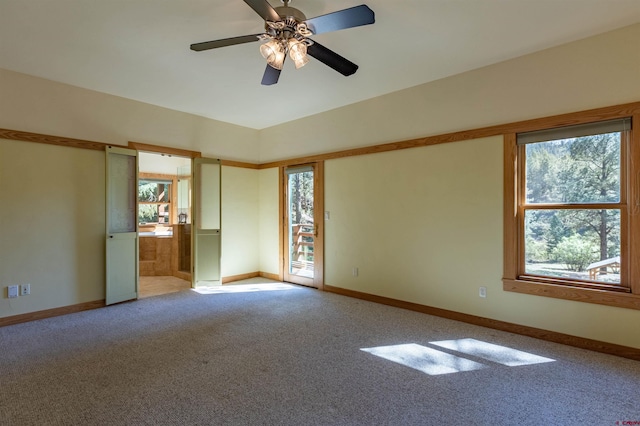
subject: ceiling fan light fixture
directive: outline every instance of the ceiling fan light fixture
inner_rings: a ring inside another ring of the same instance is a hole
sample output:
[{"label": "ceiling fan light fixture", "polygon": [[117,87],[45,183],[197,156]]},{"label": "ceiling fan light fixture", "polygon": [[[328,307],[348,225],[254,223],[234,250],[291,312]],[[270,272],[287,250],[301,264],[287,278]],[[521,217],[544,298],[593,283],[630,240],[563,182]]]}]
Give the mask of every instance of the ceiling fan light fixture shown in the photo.
[{"label": "ceiling fan light fixture", "polygon": [[284,51],[278,51],[274,56],[272,59],[268,59],[267,62],[270,66],[278,70],[282,70],[282,69],[284,62],[286,56]]},{"label": "ceiling fan light fixture", "polygon": [[279,45],[276,40],[270,40],[270,41],[260,46],[260,52],[263,57],[264,58],[268,60],[270,56],[274,55],[277,50],[279,49]]},{"label": "ceiling fan light fixture", "polygon": [[260,46],[260,52],[263,57],[267,60],[268,65],[276,69],[281,70],[283,65],[286,53],[282,45],[279,41],[274,39]]},{"label": "ceiling fan light fixture", "polygon": [[308,57],[306,55],[301,58],[296,60],[294,60],[294,62],[296,69],[298,69],[302,67],[308,63],[309,61]]},{"label": "ceiling fan light fixture", "polygon": [[285,60],[288,53],[296,68],[300,68],[309,62],[309,56],[313,57],[346,77],[355,73],[358,68],[356,64],[314,41],[310,37],[319,34],[367,25],[375,23],[375,13],[365,4],[340,10],[313,18],[307,19],[304,13],[297,9],[289,6],[290,0],[281,0],[284,6],[276,7],[271,6],[268,0],[244,0],[264,21],[264,33],[247,35],[191,44],[190,49],[194,51],[202,51],[247,43],[260,40],[264,43],[260,47],[260,53],[266,60],[267,64],[262,81],[262,85],[272,85],[277,83]]},{"label": "ceiling fan light fixture", "polygon": [[290,38],[288,41],[288,48],[290,57],[294,62],[297,70],[309,62],[307,55],[307,45],[294,38]]}]

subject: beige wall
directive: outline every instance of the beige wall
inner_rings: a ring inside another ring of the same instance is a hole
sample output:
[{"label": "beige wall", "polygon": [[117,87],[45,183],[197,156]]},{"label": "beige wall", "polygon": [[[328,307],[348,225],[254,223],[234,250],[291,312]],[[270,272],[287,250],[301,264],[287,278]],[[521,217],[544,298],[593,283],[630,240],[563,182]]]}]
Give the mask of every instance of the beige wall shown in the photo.
[{"label": "beige wall", "polygon": [[[0,317],[8,316],[103,299],[105,295],[104,263],[105,229],[105,164],[104,152],[31,143],[0,140],[0,222],[3,228],[0,240],[0,281],[4,292],[0,300]],[[31,283],[31,295],[12,299],[6,299],[6,285]]]},{"label": "beige wall", "polygon": [[[502,272],[502,143],[500,137],[328,161],[325,165],[325,210],[330,212],[330,220],[325,222],[325,241],[326,283],[355,290],[473,314],[489,313],[478,298],[478,286],[487,286],[489,293],[497,294]],[[352,277],[352,267],[359,267],[359,276]]]},{"label": "beige wall", "polygon": [[[505,292],[502,288],[503,245],[502,218],[502,137],[488,138],[407,150],[327,161],[325,165],[325,210],[330,212],[330,220],[325,222],[325,284],[430,306],[633,347],[640,348],[640,334],[635,327],[620,325],[640,322],[640,311]],[[479,286],[487,287],[487,298],[479,298]],[[351,270],[359,267],[359,275],[354,277]]]},{"label": "beige wall", "polygon": [[258,171],[253,169],[230,167],[222,166],[222,276],[225,277],[259,271],[259,219],[258,204],[259,194]]},{"label": "beige wall", "polygon": [[95,141],[126,146],[129,141],[140,142],[198,151],[209,157],[235,160],[258,161],[258,131],[226,123],[72,86],[0,69],[0,128]]},{"label": "beige wall", "polygon": [[260,271],[266,273],[275,274],[279,273],[279,206],[278,168],[259,170],[259,232],[260,236],[259,241],[259,259]]}]

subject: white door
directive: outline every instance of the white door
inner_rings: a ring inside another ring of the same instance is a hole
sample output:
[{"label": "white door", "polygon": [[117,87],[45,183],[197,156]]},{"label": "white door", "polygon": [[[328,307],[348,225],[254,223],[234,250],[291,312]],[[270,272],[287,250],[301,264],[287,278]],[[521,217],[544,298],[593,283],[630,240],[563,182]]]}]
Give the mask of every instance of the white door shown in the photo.
[{"label": "white door", "polygon": [[107,146],[106,151],[106,305],[137,299],[138,281],[138,226],[137,198],[138,160],[137,151],[133,150]]},{"label": "white door", "polygon": [[203,158],[195,158],[193,162],[193,175],[194,191],[192,216],[193,216],[194,271],[192,275],[193,285],[200,286],[221,285],[221,168],[219,160]]}]

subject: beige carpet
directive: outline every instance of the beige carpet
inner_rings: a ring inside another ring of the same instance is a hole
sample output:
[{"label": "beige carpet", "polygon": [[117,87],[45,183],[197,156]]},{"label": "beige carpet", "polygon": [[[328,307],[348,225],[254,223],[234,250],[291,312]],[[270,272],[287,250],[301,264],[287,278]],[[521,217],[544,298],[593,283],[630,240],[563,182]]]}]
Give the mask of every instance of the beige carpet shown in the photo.
[{"label": "beige carpet", "polygon": [[277,283],[241,285],[178,292],[84,312],[0,328],[0,425],[480,425],[616,425],[640,420],[640,362],[574,348],[306,288]]}]

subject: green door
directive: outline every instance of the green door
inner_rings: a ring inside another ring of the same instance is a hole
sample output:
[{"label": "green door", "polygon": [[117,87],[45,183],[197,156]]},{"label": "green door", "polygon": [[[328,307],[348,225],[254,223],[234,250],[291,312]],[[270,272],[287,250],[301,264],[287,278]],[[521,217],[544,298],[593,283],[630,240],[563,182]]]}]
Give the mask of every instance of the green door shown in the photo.
[{"label": "green door", "polygon": [[221,285],[221,166],[219,160],[203,158],[194,158],[193,163],[193,180],[194,184],[193,211],[193,252],[194,270],[192,275],[193,287],[202,286]]},{"label": "green door", "polygon": [[138,285],[138,265],[137,192],[138,160],[137,151],[133,150],[108,146],[106,150],[106,305],[137,299]]}]

